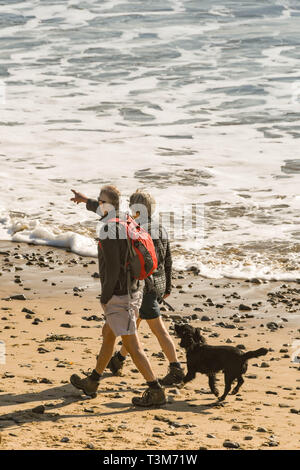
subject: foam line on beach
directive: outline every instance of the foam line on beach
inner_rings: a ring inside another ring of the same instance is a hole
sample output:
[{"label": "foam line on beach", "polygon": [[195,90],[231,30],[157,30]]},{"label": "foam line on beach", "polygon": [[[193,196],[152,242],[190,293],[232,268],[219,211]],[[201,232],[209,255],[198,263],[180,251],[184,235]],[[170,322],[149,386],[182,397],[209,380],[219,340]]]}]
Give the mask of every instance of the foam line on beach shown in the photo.
[{"label": "foam line on beach", "polygon": [[[206,247],[206,249],[194,255],[190,253],[182,254],[178,248],[175,254],[173,266],[175,270],[189,270],[193,267],[198,270],[199,274],[206,278],[219,279],[224,277],[234,279],[251,279],[256,278],[264,280],[271,280],[294,281],[300,278],[300,270],[284,271],[274,260],[273,267],[270,262],[259,256],[245,254],[242,260],[235,258],[229,258],[225,250],[223,256],[217,255],[212,247]],[[97,257],[97,245],[96,240],[87,234],[83,234],[77,233],[71,230],[64,230],[55,226],[39,224],[41,223],[37,220],[28,221],[25,217],[22,221],[10,217],[2,212],[0,215],[0,240],[5,240],[19,243],[23,243],[64,248],[80,256],[86,256]]]}]

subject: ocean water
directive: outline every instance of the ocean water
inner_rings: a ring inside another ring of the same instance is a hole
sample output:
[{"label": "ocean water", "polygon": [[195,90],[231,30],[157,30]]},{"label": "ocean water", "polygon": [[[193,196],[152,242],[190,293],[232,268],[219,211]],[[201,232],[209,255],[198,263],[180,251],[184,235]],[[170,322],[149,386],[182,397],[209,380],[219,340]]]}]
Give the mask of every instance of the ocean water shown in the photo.
[{"label": "ocean water", "polygon": [[[70,201],[72,187],[93,198],[98,196],[101,184],[114,183],[122,190],[124,208],[129,195],[137,188],[147,188],[157,199],[157,215],[163,215],[171,235],[175,267],[183,269],[192,265],[198,266],[202,275],[214,278],[223,277],[299,280],[300,222],[300,163],[299,148],[300,126],[300,4],[298,0],[200,0],[42,0],[0,0],[0,239],[64,246],[79,254],[96,256],[95,231],[98,217]],[[196,230],[189,225],[188,211],[192,204],[197,208]],[[183,230],[177,230],[178,224],[183,224]]]}]

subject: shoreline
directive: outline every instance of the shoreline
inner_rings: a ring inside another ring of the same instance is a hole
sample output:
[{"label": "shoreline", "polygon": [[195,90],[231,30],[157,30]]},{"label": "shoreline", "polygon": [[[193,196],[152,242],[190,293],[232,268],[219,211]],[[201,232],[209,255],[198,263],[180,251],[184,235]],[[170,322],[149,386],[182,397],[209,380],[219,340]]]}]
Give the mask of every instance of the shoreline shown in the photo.
[{"label": "shoreline", "polygon": [[[92,369],[101,343],[102,313],[98,296],[100,292],[99,278],[93,276],[98,270],[97,259],[90,257],[83,257],[53,247],[11,242],[0,242],[0,260],[0,303],[1,317],[0,338],[6,345],[6,364],[0,364],[0,392],[1,412],[0,417],[1,449],[212,449],[223,449],[225,438],[239,443],[241,449],[300,449],[300,399],[300,364],[291,361],[296,341],[300,345],[299,282],[269,281],[252,282],[232,279],[204,279],[194,271],[173,271],[173,292],[168,300],[176,312],[168,312],[164,306],[162,312],[167,327],[172,331],[173,320],[183,316],[194,326],[200,327],[209,344],[225,344],[240,345],[247,350],[263,347],[270,348],[267,356],[249,361],[244,383],[238,395],[228,395],[225,404],[216,404],[215,397],[209,393],[207,376],[197,374],[196,379],[180,389],[176,387],[167,388],[168,404],[156,409],[137,409],[131,406],[131,398],[145,389],[143,377],[137,372],[130,358],[126,360],[123,377],[114,377],[108,372],[104,374],[96,400],[87,398],[69,384],[70,375]],[[168,364],[146,322],[141,323],[140,336],[155,373],[160,377],[166,373]],[[185,368],[185,353],[178,345],[178,339],[173,336],[181,362]],[[43,414],[37,414],[31,410],[40,404],[46,408]],[[223,391],[223,373],[218,373],[218,388]],[[27,300],[8,300],[11,296],[23,294]],[[266,325],[273,322],[278,326],[273,329]],[[23,312],[24,307],[34,313]]]}]

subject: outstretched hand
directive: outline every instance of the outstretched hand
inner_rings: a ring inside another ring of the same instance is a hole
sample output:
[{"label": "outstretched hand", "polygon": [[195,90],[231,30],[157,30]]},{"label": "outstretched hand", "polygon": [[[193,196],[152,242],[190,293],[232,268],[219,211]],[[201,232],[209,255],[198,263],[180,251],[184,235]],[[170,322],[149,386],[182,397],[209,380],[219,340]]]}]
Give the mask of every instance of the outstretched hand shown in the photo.
[{"label": "outstretched hand", "polygon": [[82,202],[86,203],[88,199],[86,196],[81,193],[76,191],[72,189],[70,190],[74,193],[74,197],[70,199],[72,201],[78,204]]}]

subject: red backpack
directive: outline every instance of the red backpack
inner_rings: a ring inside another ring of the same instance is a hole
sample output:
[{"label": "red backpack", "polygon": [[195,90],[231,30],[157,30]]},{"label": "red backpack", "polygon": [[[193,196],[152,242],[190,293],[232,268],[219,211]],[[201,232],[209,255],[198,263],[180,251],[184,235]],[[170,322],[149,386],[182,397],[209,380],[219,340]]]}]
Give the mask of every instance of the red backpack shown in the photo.
[{"label": "red backpack", "polygon": [[[122,225],[126,231],[128,247],[128,253],[126,261],[126,269],[129,265],[131,273],[135,279],[144,280],[150,276],[158,268],[158,263],[155,249],[153,241],[150,235],[146,230],[136,223],[134,219],[127,214],[127,220],[116,218],[111,219],[107,222],[116,222]],[[101,243],[99,240],[99,245],[101,248]]]}]

